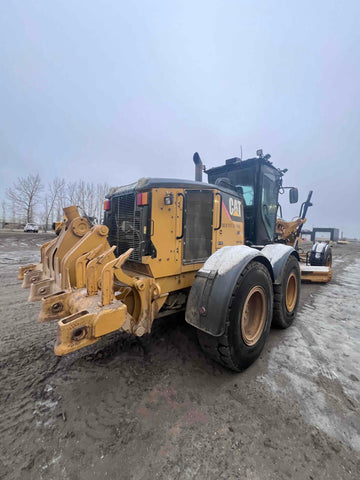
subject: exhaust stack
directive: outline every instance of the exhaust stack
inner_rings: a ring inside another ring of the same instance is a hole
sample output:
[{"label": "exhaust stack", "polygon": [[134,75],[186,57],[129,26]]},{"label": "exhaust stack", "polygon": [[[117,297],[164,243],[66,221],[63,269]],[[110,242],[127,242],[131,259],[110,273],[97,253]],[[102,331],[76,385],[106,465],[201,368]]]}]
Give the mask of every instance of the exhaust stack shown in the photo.
[{"label": "exhaust stack", "polygon": [[198,152],[195,152],[193,156],[193,161],[195,165],[195,181],[203,182],[202,181],[203,164]]}]

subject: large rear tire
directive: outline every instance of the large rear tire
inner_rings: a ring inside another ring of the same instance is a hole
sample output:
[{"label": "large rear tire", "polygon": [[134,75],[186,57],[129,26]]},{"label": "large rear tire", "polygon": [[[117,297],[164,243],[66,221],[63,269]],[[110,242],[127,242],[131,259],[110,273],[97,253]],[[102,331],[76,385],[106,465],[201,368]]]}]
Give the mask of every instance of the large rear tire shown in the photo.
[{"label": "large rear tire", "polygon": [[295,256],[290,255],[285,265],[283,274],[282,283],[274,286],[274,302],[273,319],[272,323],[275,327],[284,329],[289,327],[293,323],[298,306],[300,295],[300,285],[301,281],[300,276],[300,270],[299,263]]},{"label": "large rear tire", "polygon": [[330,268],[331,268],[332,264],[332,250],[330,246],[331,245],[327,245],[321,255],[317,256],[316,251],[315,249],[317,244],[315,244],[310,254],[309,258],[309,262],[311,266],[326,266]]},{"label": "large rear tire", "polygon": [[252,260],[246,267],[241,274],[234,288],[225,323],[225,333],[218,338],[198,330],[198,336],[200,345],[204,352],[214,360],[226,367],[239,372],[250,366],[259,356],[265,344],[271,325],[273,301],[273,291],[271,278],[268,269],[261,263]]},{"label": "large rear tire", "polygon": [[325,256],[325,266],[329,267],[330,269],[332,265],[332,252],[331,248],[329,248]]}]

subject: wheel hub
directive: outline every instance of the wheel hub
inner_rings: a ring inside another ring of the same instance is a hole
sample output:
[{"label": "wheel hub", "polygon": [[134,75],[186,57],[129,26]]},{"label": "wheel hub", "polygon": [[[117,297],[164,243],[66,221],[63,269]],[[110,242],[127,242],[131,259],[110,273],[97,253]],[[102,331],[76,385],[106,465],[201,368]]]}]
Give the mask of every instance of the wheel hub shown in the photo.
[{"label": "wheel hub", "polygon": [[295,274],[293,273],[292,272],[288,279],[287,283],[286,292],[286,307],[289,313],[291,313],[294,309],[296,304],[297,298],[297,279]]},{"label": "wheel hub", "polygon": [[264,290],[259,286],[255,286],[250,291],[245,301],[241,322],[241,334],[244,341],[248,346],[252,346],[259,340],[264,328],[266,316],[266,299]]}]

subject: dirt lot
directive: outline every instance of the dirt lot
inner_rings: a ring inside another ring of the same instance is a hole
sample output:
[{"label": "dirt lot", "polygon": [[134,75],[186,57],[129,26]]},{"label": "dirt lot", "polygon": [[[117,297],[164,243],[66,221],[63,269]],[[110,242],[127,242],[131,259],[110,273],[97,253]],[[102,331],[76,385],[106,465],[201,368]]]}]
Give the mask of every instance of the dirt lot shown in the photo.
[{"label": "dirt lot", "polygon": [[144,480],[153,479],[311,479],[359,479],[360,472],[360,245],[334,246],[334,278],[330,284],[321,286],[305,285],[302,290],[301,307],[296,323],[286,331],[272,330],[267,346],[260,359],[244,373],[235,375],[204,357],[198,345],[195,332],[180,316],[157,321],[150,339],[141,342],[120,334],[112,335],[85,350],[59,359],[53,353],[56,324],[38,324],[36,320],[39,304],[27,304],[28,291],[22,289],[16,278],[18,265],[38,260],[39,245],[50,237],[45,235],[0,232],[0,256],[1,274],[0,297],[1,326],[0,343],[1,378],[0,431],[1,438],[0,477],[8,479],[52,479],[87,480],[103,478]]}]

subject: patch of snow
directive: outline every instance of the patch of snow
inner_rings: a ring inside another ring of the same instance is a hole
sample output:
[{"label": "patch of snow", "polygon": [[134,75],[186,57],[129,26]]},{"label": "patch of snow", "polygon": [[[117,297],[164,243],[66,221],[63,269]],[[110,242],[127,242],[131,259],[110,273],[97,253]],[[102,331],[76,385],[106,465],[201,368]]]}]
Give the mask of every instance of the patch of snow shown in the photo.
[{"label": "patch of snow", "polygon": [[273,245],[268,245],[264,247],[261,251],[268,259],[272,265],[276,265],[274,264],[281,259],[284,255],[292,249],[291,247],[281,244],[271,244]]},{"label": "patch of snow", "polygon": [[308,272],[314,271],[315,272],[327,272],[329,271],[329,267],[323,266],[315,266],[300,264],[300,267],[301,271]]},{"label": "patch of snow", "polygon": [[360,402],[360,260],[356,260],[350,265],[336,278],[337,282],[333,282],[323,286],[319,292],[312,296],[313,304],[306,304],[298,315],[293,326],[283,333],[282,343],[272,350],[269,357],[268,372],[264,375],[257,379],[266,384],[275,392],[297,402],[305,419],[315,426],[324,430],[331,436],[349,444],[353,448],[360,452],[360,420],[357,412]]},{"label": "patch of snow", "polygon": [[[217,251],[212,255],[208,259],[203,266],[201,270],[209,272],[213,270],[218,270],[218,274],[223,275],[229,271],[242,260],[247,256],[253,255],[254,249],[253,249],[244,245],[237,246],[228,246],[224,247]],[[261,255],[261,253],[257,252]]]}]

